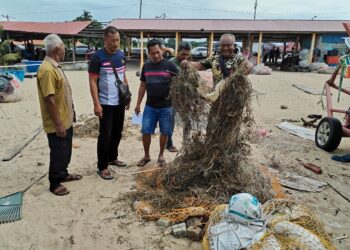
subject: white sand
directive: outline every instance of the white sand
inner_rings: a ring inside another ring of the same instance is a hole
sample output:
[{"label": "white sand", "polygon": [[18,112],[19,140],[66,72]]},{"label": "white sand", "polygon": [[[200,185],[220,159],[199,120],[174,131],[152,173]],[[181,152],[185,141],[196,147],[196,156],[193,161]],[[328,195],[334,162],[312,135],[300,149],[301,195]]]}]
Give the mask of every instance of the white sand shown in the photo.
[{"label": "white sand", "polygon": [[[24,196],[23,219],[14,223],[0,225],[0,249],[201,249],[201,244],[163,235],[162,228],[158,227],[152,222],[140,222],[132,211],[131,201],[121,199],[122,195],[135,189],[135,180],[133,176],[125,176],[114,174],[116,178],[112,181],[104,181],[96,175],[96,139],[88,138],[83,139],[75,138],[72,160],[69,169],[83,175],[83,181],[66,183],[71,192],[69,196],[61,197],[54,196],[48,190],[48,182],[47,178],[34,185]],[[271,76],[250,76],[254,89],[265,94],[254,101],[256,125],[272,131],[269,137],[258,141],[253,147],[252,161],[268,165],[273,157],[280,166],[280,170],[293,172],[323,181],[333,179],[349,192],[350,188],[349,180],[350,170],[348,165],[335,162],[329,158],[334,154],[341,154],[349,152],[350,144],[347,138],[343,140],[338,150],[331,154],[317,149],[313,143],[288,134],[275,127],[283,118],[299,119],[313,113],[326,115],[318,103],[319,96],[310,95],[292,87],[293,82],[321,90],[325,81],[330,76],[310,73],[294,73],[274,72]],[[35,78],[26,80],[21,88],[23,100],[16,103],[0,104],[1,131],[0,136],[0,158],[34,131],[41,123]],[[0,162],[0,197],[23,189],[40,176],[48,171],[49,153],[46,136],[43,131],[34,141],[10,162]],[[314,210],[315,214],[326,224],[326,228],[335,238],[349,233],[350,218],[350,204],[328,187],[320,193],[305,193],[294,191],[288,191]],[[77,115],[93,113],[92,103],[89,91],[87,72],[66,72],[72,86]],[[121,171],[125,173],[139,170],[135,163],[143,156],[143,148],[137,132],[123,138],[120,147],[120,157],[132,166]],[[128,75],[133,96],[132,110],[134,110],[139,82],[134,71],[129,70]],[[323,174],[317,175],[305,169],[297,162],[296,158],[314,163],[322,168]],[[157,159],[158,137],[152,140],[151,155],[153,159]],[[350,238],[334,244],[340,249],[350,249]],[[176,146],[181,147],[181,129],[177,127],[174,139]],[[350,98],[343,95],[341,107],[348,107]],[[166,152],[165,156],[168,161],[175,157],[173,153]],[[281,104],[289,106],[287,110],[280,109]],[[347,78],[345,85],[350,87],[350,82]],[[131,117],[131,111],[127,111],[127,116]]]}]

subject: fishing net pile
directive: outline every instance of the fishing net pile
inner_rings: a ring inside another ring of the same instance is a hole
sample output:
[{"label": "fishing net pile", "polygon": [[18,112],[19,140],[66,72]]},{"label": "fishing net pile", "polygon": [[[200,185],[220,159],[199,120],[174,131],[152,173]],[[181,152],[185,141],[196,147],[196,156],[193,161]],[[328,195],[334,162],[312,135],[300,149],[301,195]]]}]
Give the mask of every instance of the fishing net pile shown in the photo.
[{"label": "fishing net pile", "polygon": [[[308,249],[331,250],[335,249],[328,233],[326,232],[324,224],[319,220],[309,208],[292,199],[283,198],[285,199],[272,199],[263,204],[262,208],[261,221],[263,225],[259,231],[251,238],[252,235],[247,234],[243,235],[237,234],[241,238],[242,242],[246,243],[245,249],[253,250],[266,249],[284,250],[297,249],[304,250]],[[246,223],[246,224],[233,221],[230,221],[227,212],[229,205],[224,204],[219,206],[213,211],[207,224],[206,231],[202,242],[204,250],[215,249],[213,242],[209,239],[213,237],[213,228],[223,222],[227,222],[242,226],[247,226],[252,224]],[[229,249],[239,249],[237,248],[229,247],[231,243],[227,241],[225,246]],[[247,244],[246,239],[251,239],[251,244]],[[257,223],[257,221],[249,223]],[[233,233],[232,236],[236,235]]]},{"label": "fishing net pile", "polygon": [[[235,74],[221,82],[221,87],[215,89],[220,92],[215,101],[209,101],[212,94],[195,69],[190,67],[181,71],[179,76],[173,78],[172,87],[170,94],[173,106],[183,121],[190,121],[192,130],[190,138],[183,142],[183,146],[177,157],[163,169],[147,173],[139,174],[138,198],[163,211],[169,211],[176,208],[184,208],[201,206],[213,210],[211,205],[225,203],[231,195],[241,192],[248,192],[258,197],[261,201],[265,201],[275,196],[269,176],[260,171],[258,166],[250,160],[250,143],[254,121],[251,108],[252,86],[248,78],[240,74]],[[145,188],[146,185],[155,189]]]}]

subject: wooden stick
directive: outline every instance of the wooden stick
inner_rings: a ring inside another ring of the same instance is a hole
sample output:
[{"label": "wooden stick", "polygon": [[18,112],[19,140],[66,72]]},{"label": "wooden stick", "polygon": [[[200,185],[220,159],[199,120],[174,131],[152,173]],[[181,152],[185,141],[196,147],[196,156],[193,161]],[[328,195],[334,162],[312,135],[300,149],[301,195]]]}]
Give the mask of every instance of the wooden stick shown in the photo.
[{"label": "wooden stick", "polygon": [[40,125],[34,132],[32,135],[27,138],[26,139],[26,140],[18,145],[7,154],[2,160],[3,161],[9,161],[12,159],[24,149],[29,143],[35,139],[35,138],[43,129],[42,125]]}]

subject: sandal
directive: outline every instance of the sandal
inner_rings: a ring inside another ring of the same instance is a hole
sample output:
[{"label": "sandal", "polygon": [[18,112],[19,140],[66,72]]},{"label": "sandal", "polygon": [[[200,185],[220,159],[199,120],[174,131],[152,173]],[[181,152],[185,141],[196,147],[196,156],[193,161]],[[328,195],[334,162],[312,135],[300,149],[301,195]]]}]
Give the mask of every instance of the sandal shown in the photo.
[{"label": "sandal", "polygon": [[172,147],[167,148],[168,151],[176,153],[177,151],[178,153],[178,149],[174,146],[170,146]]},{"label": "sandal", "polygon": [[67,182],[80,180],[82,179],[82,175],[76,174],[69,174],[65,179],[60,182]]},{"label": "sandal", "polygon": [[122,167],[126,167],[127,165],[128,164],[124,162],[119,160],[115,160],[110,162],[107,164],[114,166]]},{"label": "sandal", "polygon": [[146,165],[147,163],[151,161],[151,159],[148,159],[142,158],[137,164],[138,167],[142,167]]},{"label": "sandal", "polygon": [[110,173],[108,169],[106,170],[109,172],[105,173],[107,172],[104,172],[104,170],[100,171],[101,170],[97,170],[97,173],[102,179],[107,180],[112,180],[114,178]]},{"label": "sandal", "polygon": [[70,192],[65,186],[61,185],[59,185],[59,186],[52,190],[50,190],[52,193],[58,196],[63,196],[69,194]]}]

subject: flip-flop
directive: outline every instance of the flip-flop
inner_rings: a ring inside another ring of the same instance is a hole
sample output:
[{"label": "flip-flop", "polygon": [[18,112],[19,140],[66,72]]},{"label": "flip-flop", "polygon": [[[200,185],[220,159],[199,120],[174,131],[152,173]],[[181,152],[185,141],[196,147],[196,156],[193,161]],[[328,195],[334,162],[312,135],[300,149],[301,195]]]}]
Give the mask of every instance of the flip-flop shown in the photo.
[{"label": "flip-flop", "polygon": [[109,165],[121,167],[126,167],[127,165],[128,164],[124,162],[119,160],[117,160],[109,162]]},{"label": "flip-flop", "polygon": [[52,190],[50,190],[52,193],[58,196],[63,196],[69,194],[70,192],[65,186],[61,185],[59,185],[59,186]]},{"label": "flip-flop", "polygon": [[108,175],[103,173],[102,171],[97,170],[97,173],[102,179],[107,180],[111,180],[114,178],[111,174],[110,176],[110,172]]},{"label": "flip-flop", "polygon": [[82,175],[76,174],[69,174],[65,179],[60,182],[67,182],[80,180],[82,179]]},{"label": "flip-flop", "polygon": [[142,167],[146,165],[147,163],[151,161],[151,159],[148,159],[142,158],[137,164],[138,167]]}]

